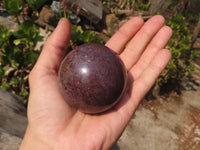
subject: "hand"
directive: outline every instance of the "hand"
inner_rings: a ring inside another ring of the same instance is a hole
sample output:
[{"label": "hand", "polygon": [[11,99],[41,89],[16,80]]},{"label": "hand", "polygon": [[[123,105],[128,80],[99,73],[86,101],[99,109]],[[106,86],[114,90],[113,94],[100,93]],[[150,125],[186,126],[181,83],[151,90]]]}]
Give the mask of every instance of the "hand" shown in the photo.
[{"label": "hand", "polygon": [[58,70],[68,44],[70,39],[70,33],[71,31],[70,24],[67,19],[61,19],[57,27],[47,41],[37,62],[30,74],[29,83],[30,81],[30,95],[28,105],[28,127],[20,148],[21,150],[26,149],[48,150],[53,149],[57,150],[80,149],[84,150],[105,149],[109,149],[116,141],[120,136],[137,108],[141,100],[149,90],[155,82],[157,78],[169,61],[171,56],[170,52],[164,48],[172,34],[172,30],[168,27],[164,25],[166,20],[161,16],[154,16],[145,23],[138,17],[134,17],[124,24],[106,44],[110,48],[118,53],[123,61],[128,71],[129,80],[128,80],[129,88],[120,102],[110,110],[99,115],[91,115],[85,114],[69,106],[63,98],[59,88]]}]

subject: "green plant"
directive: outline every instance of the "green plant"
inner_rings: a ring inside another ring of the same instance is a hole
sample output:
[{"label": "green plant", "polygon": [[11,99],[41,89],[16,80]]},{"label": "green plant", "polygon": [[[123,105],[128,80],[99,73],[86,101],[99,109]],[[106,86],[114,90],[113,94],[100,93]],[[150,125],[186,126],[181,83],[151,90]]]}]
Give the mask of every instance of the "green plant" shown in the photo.
[{"label": "green plant", "polygon": [[[82,44],[90,43],[94,43],[103,44],[103,39],[102,41],[101,37],[96,35],[95,32],[88,30],[84,31],[81,26],[76,26],[78,25],[71,24],[71,37],[70,41],[69,50],[73,49],[78,46]],[[62,0],[63,10],[63,11],[58,14],[57,15],[57,20],[58,20],[63,17],[64,17],[70,20],[70,15],[66,10],[65,4],[65,0]]]},{"label": "green plant", "polygon": [[139,11],[140,10],[144,10],[144,11],[148,10],[149,6],[148,4],[139,3],[138,6]]},{"label": "green plant", "polygon": [[8,13],[12,15],[19,16],[21,12],[21,9],[20,8],[22,4],[22,0],[4,0],[3,3],[4,7],[7,11]]},{"label": "green plant", "polygon": [[176,15],[178,16],[173,16],[171,20],[167,22],[167,25],[171,27],[173,31],[173,33],[172,37],[167,46],[167,48],[171,51],[172,55],[172,58],[165,70],[158,80],[159,83],[161,84],[169,82],[169,80],[175,80],[179,81],[188,76],[191,72],[195,70],[195,68],[192,62],[193,58],[197,55],[198,55],[197,51],[193,50],[190,50],[191,40],[189,36],[189,31],[186,26],[184,17],[181,15]]},{"label": "green plant", "polygon": [[22,0],[4,0],[3,3],[4,7],[10,15],[12,15],[16,17],[16,20],[19,25],[20,23],[18,19],[18,16],[22,14]]},{"label": "green plant", "polygon": [[35,24],[34,25],[32,21],[25,21],[25,22],[21,24],[21,28],[16,32],[8,32],[7,28],[6,27],[1,25],[0,28],[0,80],[1,88],[23,97],[25,102],[27,101],[29,89],[28,82],[28,75],[30,71],[33,67],[38,57],[38,55],[33,49],[37,41],[41,41],[42,39]]},{"label": "green plant", "polygon": [[136,4],[136,8],[134,9],[139,10],[147,11],[148,10],[151,3],[151,0],[149,0],[148,3],[144,3],[136,1],[135,0]]},{"label": "green plant", "polygon": [[77,46],[82,45],[80,44],[90,43],[94,43],[103,44],[103,40],[92,31],[84,31],[81,26],[72,25],[72,31],[70,43],[70,47],[73,49]]},{"label": "green plant", "polygon": [[177,5],[179,2],[179,0],[171,0],[171,1],[167,8],[170,9]]},{"label": "green plant", "polygon": [[[100,36],[96,35],[94,31],[86,30],[86,31],[82,29],[82,27],[78,25],[71,24],[71,35],[69,49],[73,49],[78,46],[82,44],[90,43],[94,43],[103,44],[103,41]],[[70,16],[68,12],[66,11],[65,13],[64,11],[57,14],[57,16],[56,20],[58,21],[63,17],[65,17],[70,20]]]},{"label": "green plant", "polygon": [[48,0],[26,0],[26,1],[31,8],[36,11]]},{"label": "green plant", "polygon": [[135,0],[129,0],[130,5],[132,6],[135,2]]},{"label": "green plant", "polygon": [[[22,22],[21,24],[18,20],[18,23],[22,25],[20,25],[20,29],[16,32],[9,32],[5,26],[0,25],[0,87],[5,90],[6,90],[23,97],[25,104],[28,97],[29,89],[28,80],[28,76],[30,71],[33,67],[39,55],[33,50],[36,42],[43,40],[39,33],[38,29],[32,20]],[[102,39],[96,35],[93,31],[84,31],[80,26],[72,25],[72,37],[70,41],[70,47],[73,48],[84,43],[98,43],[103,44]],[[17,17],[22,14],[23,7],[25,0],[4,0],[3,3],[9,14],[13,15]],[[27,0],[29,6],[36,10],[43,5],[46,0],[40,1],[32,1]],[[69,14],[66,12],[58,14],[59,18],[64,16],[69,18]]]}]

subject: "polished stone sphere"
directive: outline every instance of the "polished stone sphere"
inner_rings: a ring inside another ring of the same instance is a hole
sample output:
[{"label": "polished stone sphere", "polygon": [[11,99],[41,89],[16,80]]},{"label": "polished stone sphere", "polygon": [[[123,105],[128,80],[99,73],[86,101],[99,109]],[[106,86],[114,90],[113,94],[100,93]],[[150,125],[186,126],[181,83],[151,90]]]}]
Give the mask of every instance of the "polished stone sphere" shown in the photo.
[{"label": "polished stone sphere", "polygon": [[71,106],[76,108],[85,113],[89,113],[91,114],[104,112],[113,106],[119,101],[122,96],[124,92],[126,87],[127,73],[125,67],[123,63],[117,54],[104,45],[96,44],[85,44],[78,47],[67,54],[63,60],[60,67],[59,71],[59,75],[61,90],[64,98],[67,102]]}]

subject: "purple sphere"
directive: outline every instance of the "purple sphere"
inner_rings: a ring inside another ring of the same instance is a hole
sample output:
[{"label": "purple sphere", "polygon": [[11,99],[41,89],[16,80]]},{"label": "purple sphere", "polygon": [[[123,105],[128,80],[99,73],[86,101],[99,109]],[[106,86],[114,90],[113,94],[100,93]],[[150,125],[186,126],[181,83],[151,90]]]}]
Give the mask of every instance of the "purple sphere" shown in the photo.
[{"label": "purple sphere", "polygon": [[63,60],[60,67],[59,74],[61,89],[64,98],[67,102],[71,106],[76,108],[85,113],[91,113],[89,114],[99,113],[107,110],[113,106],[119,101],[125,90],[127,77],[126,79],[127,73],[125,67],[123,63],[117,54],[104,45],[96,44],[85,44],[78,47],[70,52],[66,56]]}]

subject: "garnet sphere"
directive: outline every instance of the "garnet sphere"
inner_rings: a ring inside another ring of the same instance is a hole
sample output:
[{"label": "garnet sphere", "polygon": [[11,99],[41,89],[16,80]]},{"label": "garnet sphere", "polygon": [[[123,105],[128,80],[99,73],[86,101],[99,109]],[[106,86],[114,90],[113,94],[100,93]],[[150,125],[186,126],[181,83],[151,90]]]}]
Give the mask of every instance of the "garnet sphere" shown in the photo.
[{"label": "garnet sphere", "polygon": [[64,98],[67,102],[71,106],[76,108],[85,113],[91,113],[89,114],[99,113],[107,110],[113,106],[119,101],[122,96],[124,92],[126,87],[127,73],[125,67],[123,63],[117,54],[104,45],[96,44],[85,44],[78,47],[66,55],[61,64],[59,71],[59,75],[61,90]]}]

